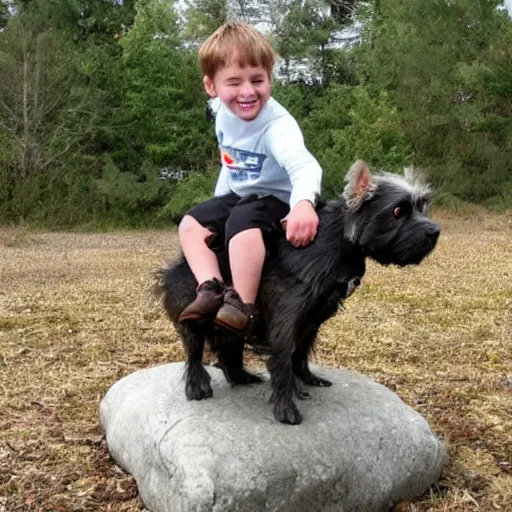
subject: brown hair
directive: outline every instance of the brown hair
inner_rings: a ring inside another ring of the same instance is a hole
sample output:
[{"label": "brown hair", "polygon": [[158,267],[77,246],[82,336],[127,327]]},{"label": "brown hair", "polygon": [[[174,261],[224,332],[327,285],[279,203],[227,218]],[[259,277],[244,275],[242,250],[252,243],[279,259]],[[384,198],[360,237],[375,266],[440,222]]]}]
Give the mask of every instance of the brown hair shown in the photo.
[{"label": "brown hair", "polygon": [[199,58],[202,71],[204,75],[213,78],[218,71],[229,64],[234,52],[237,52],[240,66],[262,66],[271,78],[276,55],[266,38],[252,26],[243,22],[231,21],[224,24],[208,37],[199,50]]}]

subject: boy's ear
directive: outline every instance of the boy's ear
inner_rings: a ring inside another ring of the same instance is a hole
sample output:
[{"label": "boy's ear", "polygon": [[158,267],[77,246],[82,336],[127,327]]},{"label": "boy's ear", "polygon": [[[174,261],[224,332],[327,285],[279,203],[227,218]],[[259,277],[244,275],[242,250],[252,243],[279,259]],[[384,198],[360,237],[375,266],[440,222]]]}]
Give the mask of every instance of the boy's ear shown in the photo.
[{"label": "boy's ear", "polygon": [[205,75],[203,78],[203,82],[205,90],[208,95],[213,98],[217,96],[213,80],[208,76]]}]

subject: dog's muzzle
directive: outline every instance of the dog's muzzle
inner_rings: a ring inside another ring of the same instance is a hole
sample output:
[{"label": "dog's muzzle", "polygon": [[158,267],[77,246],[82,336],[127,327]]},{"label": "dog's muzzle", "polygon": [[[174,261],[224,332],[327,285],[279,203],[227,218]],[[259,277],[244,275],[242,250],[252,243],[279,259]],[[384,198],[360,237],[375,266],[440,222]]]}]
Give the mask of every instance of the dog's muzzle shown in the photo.
[{"label": "dog's muzzle", "polygon": [[420,228],[433,243],[435,245],[439,236],[440,232],[440,225],[435,222],[426,218],[421,221]]}]

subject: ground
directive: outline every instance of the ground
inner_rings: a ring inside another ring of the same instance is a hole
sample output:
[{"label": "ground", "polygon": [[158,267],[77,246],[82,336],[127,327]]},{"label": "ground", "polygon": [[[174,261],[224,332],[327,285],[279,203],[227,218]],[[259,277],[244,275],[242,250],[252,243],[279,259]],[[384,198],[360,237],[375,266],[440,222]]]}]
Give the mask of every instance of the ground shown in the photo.
[{"label": "ground", "polygon": [[[0,512],[31,511],[142,511],[134,480],[118,468],[109,457],[98,419],[98,404],[111,384],[137,369],[184,359],[180,342],[157,301],[151,296],[151,272],[177,253],[176,231],[93,234],[31,232],[17,228],[2,228],[0,238]],[[400,503],[396,511],[512,511],[512,214],[491,214],[475,208],[465,215],[433,212],[443,229],[437,249],[422,266],[402,270],[370,264],[362,285],[337,315],[323,326],[318,339],[315,363],[361,372],[388,386],[428,420],[433,430],[446,442],[449,457],[441,482],[413,503]],[[258,361],[248,353],[248,364]]]}]

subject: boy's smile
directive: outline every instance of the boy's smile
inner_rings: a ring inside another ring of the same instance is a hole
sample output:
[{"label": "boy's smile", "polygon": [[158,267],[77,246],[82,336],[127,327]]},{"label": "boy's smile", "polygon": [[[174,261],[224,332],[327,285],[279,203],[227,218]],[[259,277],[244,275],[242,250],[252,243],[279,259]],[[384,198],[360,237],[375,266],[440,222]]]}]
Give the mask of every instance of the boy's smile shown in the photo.
[{"label": "boy's smile", "polygon": [[259,114],[265,105],[270,96],[271,85],[269,76],[265,68],[258,66],[240,66],[238,55],[235,53],[232,58],[230,64],[224,67],[217,72],[213,78],[205,76],[203,80],[206,92],[212,97],[219,97],[223,104],[227,107],[238,117],[243,120],[248,121],[254,120]]}]

